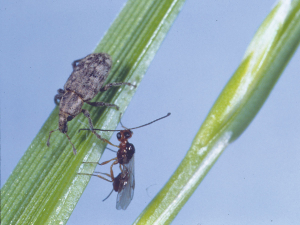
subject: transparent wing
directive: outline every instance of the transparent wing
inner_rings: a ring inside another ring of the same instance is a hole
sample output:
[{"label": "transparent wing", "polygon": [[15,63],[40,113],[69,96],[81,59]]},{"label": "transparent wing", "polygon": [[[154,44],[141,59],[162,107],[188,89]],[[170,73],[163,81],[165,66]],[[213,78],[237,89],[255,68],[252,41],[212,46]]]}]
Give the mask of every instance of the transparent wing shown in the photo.
[{"label": "transparent wing", "polygon": [[129,162],[128,164],[124,164],[122,175],[122,179],[120,183],[124,184],[122,185],[120,185],[118,192],[116,204],[116,208],[119,210],[121,209],[126,210],[128,206],[133,198],[135,185],[134,163],[134,154],[133,156]]}]

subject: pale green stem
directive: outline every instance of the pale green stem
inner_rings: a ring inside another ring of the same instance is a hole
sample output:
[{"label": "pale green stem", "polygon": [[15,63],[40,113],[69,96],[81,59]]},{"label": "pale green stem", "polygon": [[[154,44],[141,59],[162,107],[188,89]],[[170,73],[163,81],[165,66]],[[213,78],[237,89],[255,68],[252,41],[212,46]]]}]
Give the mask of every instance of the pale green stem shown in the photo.
[{"label": "pale green stem", "polygon": [[134,224],[170,224],[175,217],[186,202],[196,189],[205,176],[229,143],[239,137],[253,119],[267,98],[282,72],[300,43],[300,0],[294,1],[282,0],[275,6],[260,27],[254,37],[240,65],[221,93],[195,137],[189,150],[179,166],[168,182],[166,184],[137,219]]}]

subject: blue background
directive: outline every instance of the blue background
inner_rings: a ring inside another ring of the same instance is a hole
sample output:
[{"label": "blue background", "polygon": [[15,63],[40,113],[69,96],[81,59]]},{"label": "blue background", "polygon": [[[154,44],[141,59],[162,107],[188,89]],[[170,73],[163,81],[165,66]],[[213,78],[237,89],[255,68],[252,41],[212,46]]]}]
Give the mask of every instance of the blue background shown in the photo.
[{"label": "blue background", "polygon": [[[257,1],[201,1],[191,0],[186,3],[156,55],[134,97],[122,119],[123,123],[129,127],[143,124],[171,112],[171,117],[147,127],[135,131],[132,141],[136,149],[136,186],[134,199],[126,211],[116,211],[115,206],[116,193],[105,202],[101,202],[111,190],[111,185],[100,179],[92,178],[67,224],[131,224],[166,182],[183,158],[200,126],[220,92],[239,64],[249,43],[257,29],[274,5],[274,0]],[[7,1],[1,3],[1,61],[1,187],[7,179],[54,107],[53,98],[58,88],[62,88],[71,72],[71,62],[91,53],[122,7],[126,0],[114,1],[39,1]],[[193,195],[174,220],[173,224],[298,224],[300,220],[300,137],[300,88],[300,51],[298,50],[290,62],[261,110],[242,136],[228,147]],[[114,157],[113,153],[106,151],[102,160]],[[112,142],[117,143],[115,137]]]}]

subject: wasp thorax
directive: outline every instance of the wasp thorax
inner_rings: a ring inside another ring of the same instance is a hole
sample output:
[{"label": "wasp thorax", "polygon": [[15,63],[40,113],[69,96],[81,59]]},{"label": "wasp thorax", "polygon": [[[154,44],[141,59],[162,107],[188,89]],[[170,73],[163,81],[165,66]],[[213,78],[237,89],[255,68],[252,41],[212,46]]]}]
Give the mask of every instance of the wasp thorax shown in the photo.
[{"label": "wasp thorax", "polygon": [[117,153],[118,163],[123,164],[127,164],[133,156],[135,152],[135,149],[133,144],[127,142],[125,148],[120,148]]}]

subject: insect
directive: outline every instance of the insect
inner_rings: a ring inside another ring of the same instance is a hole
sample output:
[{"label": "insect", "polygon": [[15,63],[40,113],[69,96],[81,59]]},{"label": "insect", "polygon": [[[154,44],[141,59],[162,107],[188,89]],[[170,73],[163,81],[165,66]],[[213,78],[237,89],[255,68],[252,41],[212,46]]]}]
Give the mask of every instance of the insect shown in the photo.
[{"label": "insect", "polygon": [[[107,164],[112,161],[113,161],[110,167],[110,174],[104,173],[99,173],[105,175],[111,178],[111,180],[109,180],[98,174],[96,174],[100,172],[96,172],[92,174],[80,173],[78,174],[85,175],[89,175],[96,176],[110,182],[113,182],[113,189],[109,196],[102,201],[107,199],[115,189],[118,193],[116,207],[118,210],[121,209],[125,210],[130,203],[132,199],[135,185],[134,172],[134,157],[135,149],[133,144],[127,141],[132,137],[133,133],[131,130],[143,127],[151,124],[157,121],[167,117],[171,115],[169,112],[166,116],[160,118],[146,124],[136,127],[132,128],[128,128],[124,127],[122,123],[120,122],[124,130],[109,130],[95,129],[93,130],[108,131],[119,131],[117,134],[117,138],[120,142],[119,146],[114,145],[110,143],[112,145],[119,148],[117,152],[117,157],[102,163],[94,162],[82,162],[85,163],[95,163],[99,165],[103,165]],[[113,166],[119,164],[121,172],[117,177],[114,177]],[[90,130],[88,129],[81,129],[78,131],[85,130]]]},{"label": "insect", "polygon": [[[79,114],[82,113],[88,119],[91,130],[93,130],[93,124],[88,110],[82,108],[84,102],[92,106],[100,107],[101,106],[114,107],[118,110],[118,105],[102,102],[90,102],[99,92],[103,92],[114,86],[127,85],[137,87],[130,83],[123,82],[110,83],[103,86],[112,66],[112,58],[106,53],[93,53],[81,59],[76,60],[72,63],[73,71],[64,86],[64,89],[58,89],[58,94],[55,95],[54,102],[58,105],[59,103],[59,125],[58,129],[49,132],[49,137],[47,141],[47,146],[50,147],[50,138],[52,133],[58,130],[62,133],[65,134],[73,148],[74,155],[76,154],[76,150],[67,133],[68,129],[67,123],[73,119]],[[101,141],[109,142],[94,132]]]},{"label": "insect", "polygon": [[[111,174],[96,172],[94,174],[78,173],[81,175],[89,175],[98,177],[105,180],[109,182],[113,182],[113,188],[109,195],[104,199],[102,200],[104,201],[109,198],[113,191],[118,192],[116,203],[116,209],[118,210],[123,209],[121,210],[126,210],[130,203],[133,198],[135,185],[134,162],[134,156],[127,165],[121,165],[123,166],[119,168],[122,168],[121,173],[119,173],[116,177],[112,177]],[[107,176],[111,179],[110,180],[100,175],[98,174],[102,174]]]}]

